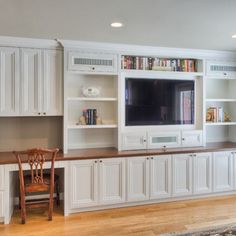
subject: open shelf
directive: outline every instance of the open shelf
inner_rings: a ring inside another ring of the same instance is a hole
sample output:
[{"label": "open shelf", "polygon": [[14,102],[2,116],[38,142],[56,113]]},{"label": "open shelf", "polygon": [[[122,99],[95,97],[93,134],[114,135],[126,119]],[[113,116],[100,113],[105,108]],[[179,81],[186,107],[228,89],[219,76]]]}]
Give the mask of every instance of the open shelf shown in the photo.
[{"label": "open shelf", "polygon": [[94,102],[99,101],[97,102],[102,101],[117,101],[117,98],[113,97],[68,97],[67,100],[70,101],[96,101]]},{"label": "open shelf", "polygon": [[115,124],[104,124],[102,125],[70,125],[69,124],[68,129],[91,129],[106,128],[117,128],[117,125]]}]

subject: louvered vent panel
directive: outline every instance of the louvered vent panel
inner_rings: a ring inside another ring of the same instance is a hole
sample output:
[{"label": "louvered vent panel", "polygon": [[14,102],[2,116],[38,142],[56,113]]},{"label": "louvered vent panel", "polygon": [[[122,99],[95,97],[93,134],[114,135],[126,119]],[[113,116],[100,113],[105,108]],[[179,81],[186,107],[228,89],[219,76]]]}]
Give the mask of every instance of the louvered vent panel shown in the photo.
[{"label": "louvered vent panel", "polygon": [[74,58],[74,64],[77,65],[87,65],[102,66],[113,66],[113,60],[99,59],[82,58],[81,58]]},{"label": "louvered vent panel", "polygon": [[236,72],[236,66],[219,65],[211,65],[210,68],[211,71],[220,72],[224,72],[222,71],[227,72]]}]

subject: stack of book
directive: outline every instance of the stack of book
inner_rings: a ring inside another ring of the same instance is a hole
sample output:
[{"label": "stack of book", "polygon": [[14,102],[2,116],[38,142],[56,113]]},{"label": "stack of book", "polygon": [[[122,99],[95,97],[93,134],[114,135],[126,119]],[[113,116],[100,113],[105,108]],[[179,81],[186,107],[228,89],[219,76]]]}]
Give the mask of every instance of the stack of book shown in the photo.
[{"label": "stack of book", "polygon": [[121,68],[124,69],[146,70],[166,71],[170,71],[191,72],[197,72],[196,63],[197,65],[196,60],[192,59],[174,59],[156,58],[152,57],[132,56],[124,56],[123,54],[121,62]]},{"label": "stack of book", "polygon": [[96,125],[97,113],[97,109],[83,109],[83,115],[85,118],[86,125]]},{"label": "stack of book", "polygon": [[224,122],[224,112],[222,107],[209,107],[207,111],[207,121],[214,122]]}]

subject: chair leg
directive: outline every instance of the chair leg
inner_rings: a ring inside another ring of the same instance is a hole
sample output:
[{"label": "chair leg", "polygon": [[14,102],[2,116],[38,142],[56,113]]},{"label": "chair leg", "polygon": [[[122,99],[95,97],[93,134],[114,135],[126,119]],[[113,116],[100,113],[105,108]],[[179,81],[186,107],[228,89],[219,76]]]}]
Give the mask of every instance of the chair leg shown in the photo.
[{"label": "chair leg", "polygon": [[26,210],[25,199],[23,198],[21,198],[21,205],[20,203],[21,207],[21,220],[22,224],[25,224],[26,220]]},{"label": "chair leg", "polygon": [[52,219],[53,205],[53,199],[54,198],[50,199],[49,204],[48,218],[49,221],[53,220]]},{"label": "chair leg", "polygon": [[19,191],[19,207],[18,205],[19,209],[21,209],[21,195]]}]

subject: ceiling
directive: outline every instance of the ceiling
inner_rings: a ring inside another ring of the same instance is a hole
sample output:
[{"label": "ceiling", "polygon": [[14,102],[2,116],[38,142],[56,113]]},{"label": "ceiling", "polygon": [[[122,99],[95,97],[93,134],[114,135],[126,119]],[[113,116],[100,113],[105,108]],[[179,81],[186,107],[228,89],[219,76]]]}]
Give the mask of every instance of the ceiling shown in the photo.
[{"label": "ceiling", "polygon": [[[57,38],[65,39],[119,43],[160,46],[205,49],[228,50],[236,50],[236,39],[232,39],[232,34],[236,34],[236,0],[19,0],[0,0],[0,35],[11,36],[54,39]],[[120,21],[124,24],[123,28],[115,29],[110,27],[110,23],[114,21]]]}]

